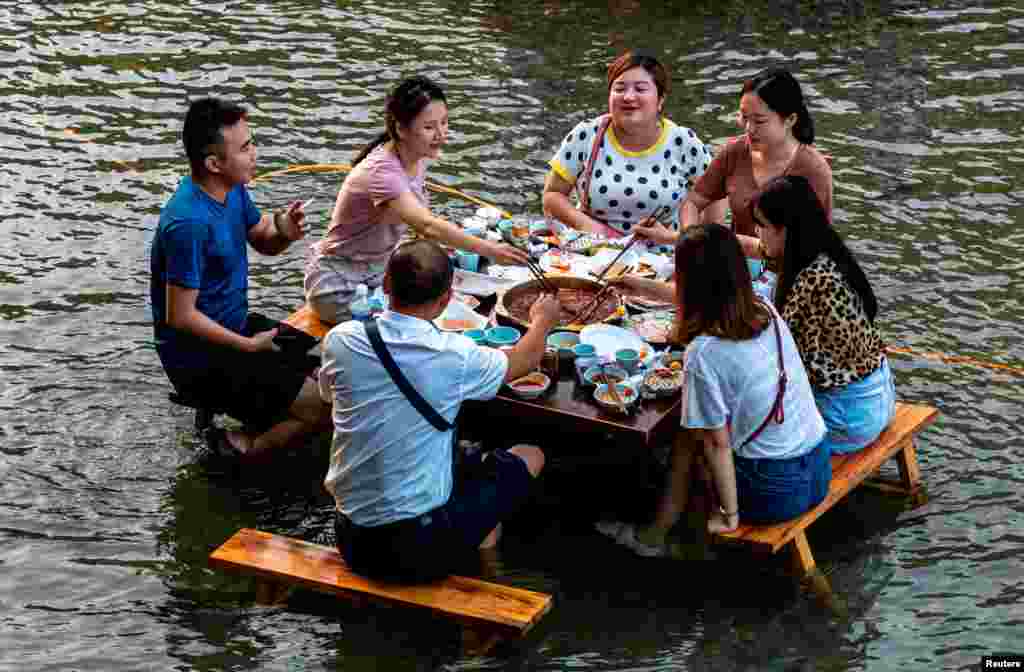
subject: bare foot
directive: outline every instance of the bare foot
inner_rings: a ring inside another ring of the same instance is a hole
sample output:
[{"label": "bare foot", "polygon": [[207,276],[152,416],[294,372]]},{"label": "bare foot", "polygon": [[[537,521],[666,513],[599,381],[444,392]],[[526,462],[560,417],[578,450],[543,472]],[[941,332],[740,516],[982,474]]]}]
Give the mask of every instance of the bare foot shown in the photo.
[{"label": "bare foot", "polygon": [[243,432],[231,431],[227,431],[224,435],[226,440],[230,446],[242,456],[252,456],[254,453],[254,443],[253,439]]},{"label": "bare foot", "polygon": [[734,531],[738,528],[738,523],[739,519],[738,512],[727,514],[721,511],[713,511],[709,518],[707,526],[708,532],[715,534]]}]

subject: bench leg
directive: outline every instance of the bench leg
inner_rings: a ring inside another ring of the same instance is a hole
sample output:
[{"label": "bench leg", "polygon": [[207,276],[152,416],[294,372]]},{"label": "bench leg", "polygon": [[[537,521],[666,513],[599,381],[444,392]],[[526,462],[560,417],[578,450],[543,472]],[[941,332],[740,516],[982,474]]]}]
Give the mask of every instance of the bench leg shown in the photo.
[{"label": "bench leg", "polygon": [[916,453],[912,438],[908,437],[893,457],[897,462],[900,480],[885,479],[876,475],[863,481],[862,485],[886,493],[900,495],[918,495],[920,490],[920,473],[916,458]]},{"label": "bench leg", "polygon": [[804,531],[801,531],[795,535],[790,543],[792,566],[798,577],[801,577],[811,572],[815,568],[816,564]]},{"label": "bench leg", "polygon": [[502,638],[496,631],[476,628],[464,627],[462,631],[462,650],[464,655],[473,656],[480,656],[487,655]]},{"label": "bench leg", "polygon": [[256,603],[265,606],[273,606],[283,604],[287,599],[291,591],[291,586],[276,582],[262,580],[257,582],[256,589]]},{"label": "bench leg", "polygon": [[907,440],[904,446],[896,455],[901,484],[910,492],[916,490],[920,483],[920,473],[916,457],[916,452],[913,440],[912,438]]}]

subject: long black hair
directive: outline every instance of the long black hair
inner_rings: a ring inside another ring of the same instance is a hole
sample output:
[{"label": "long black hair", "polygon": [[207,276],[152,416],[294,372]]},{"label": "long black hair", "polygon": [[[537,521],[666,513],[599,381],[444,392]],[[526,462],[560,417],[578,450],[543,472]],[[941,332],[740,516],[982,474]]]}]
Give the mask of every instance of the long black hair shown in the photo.
[{"label": "long black hair", "polygon": [[815,139],[814,123],[806,104],[801,87],[793,75],[783,67],[772,67],[762,71],[744,83],[741,94],[753,93],[762,99],[770,109],[784,118],[795,113],[798,119],[792,129],[795,139],[804,144],[813,144]]},{"label": "long black hair", "polygon": [[820,201],[807,179],[803,176],[787,175],[772,179],[750,202],[751,217],[755,219],[753,210],[758,209],[769,224],[786,231],[783,266],[775,292],[775,305],[781,311],[797,275],[823,253],[834,262],[849,285],[861,299],[869,320],[873,322],[877,313],[877,299],[863,271],[837,231],[830,225]]},{"label": "long black hair", "polygon": [[736,235],[729,229],[719,224],[697,224],[682,231],[675,249],[677,319],[675,339],[679,344],[685,344],[702,334],[738,341],[747,340],[759,333],[771,318],[768,308],[760,303],[753,293],[750,272]]},{"label": "long black hair", "polygon": [[398,125],[408,127],[422,110],[434,101],[447,102],[442,88],[424,76],[414,76],[403,81],[388,95],[385,105],[385,130],[373,139],[357,156],[352,163],[353,167],[357,165],[378,146],[389,141],[399,142]]}]

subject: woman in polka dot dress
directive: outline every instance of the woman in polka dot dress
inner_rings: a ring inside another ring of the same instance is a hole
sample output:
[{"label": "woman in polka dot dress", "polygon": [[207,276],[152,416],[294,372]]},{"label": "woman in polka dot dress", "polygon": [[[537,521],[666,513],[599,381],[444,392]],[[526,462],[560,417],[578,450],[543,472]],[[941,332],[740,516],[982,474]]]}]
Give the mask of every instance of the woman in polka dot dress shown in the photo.
[{"label": "woman in polka dot dress", "polygon": [[[679,208],[693,182],[704,173],[712,158],[709,150],[691,129],[677,125],[662,115],[670,80],[667,70],[651,53],[636,50],[626,52],[608,66],[609,114],[581,122],[568,134],[549,164],[551,168],[544,185],[543,204],[547,214],[576,229],[616,238],[625,235],[662,205],[672,208],[672,227],[678,228]],[[570,194],[575,188],[579,197],[579,208],[571,204]]]}]

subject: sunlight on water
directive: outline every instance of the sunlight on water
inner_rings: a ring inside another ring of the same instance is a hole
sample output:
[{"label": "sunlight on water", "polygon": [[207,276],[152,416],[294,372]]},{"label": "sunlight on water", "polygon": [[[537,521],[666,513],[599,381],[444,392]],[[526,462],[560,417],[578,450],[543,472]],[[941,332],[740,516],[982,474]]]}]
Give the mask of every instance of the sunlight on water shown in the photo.
[{"label": "sunlight on water", "polygon": [[[1024,145],[1024,14],[1016,3],[901,0],[749,3],[658,3],[645,0],[403,3],[262,1],[253,3],[86,2],[25,2],[0,10],[0,230],[0,475],[2,668],[45,669],[856,669],[965,668],[992,651],[1018,651],[1022,618],[1021,377],[905,356],[892,358],[901,399],[937,405],[943,416],[919,441],[918,455],[929,501],[921,506],[859,490],[811,530],[812,545],[836,596],[830,610],[784,576],[783,561],[724,551],[717,563],[634,560],[592,531],[589,523],[610,506],[652,501],[641,467],[585,466],[556,458],[542,505],[508,536],[499,563],[502,581],[555,594],[556,606],[526,641],[491,658],[461,658],[452,629],[396,610],[360,609],[312,594],[297,594],[285,608],[254,608],[252,583],[207,570],[206,555],[241,525],[329,543],[330,502],[320,487],[325,451],[269,474],[244,477],[196,461],[191,414],[167,401],[169,388],[153,349],[148,300],[148,246],[160,207],[186,169],[178,135],[187,100],[213,92],[249,105],[262,169],[349,161],[380,125],[382,96],[404,74],[424,72],[445,83],[451,106],[451,143],[429,176],[519,213],[538,214],[546,162],[569,127],[605,109],[604,64],[624,45],[643,45],[661,52],[674,73],[667,114],[716,144],[733,134],[740,81],[771,63],[788,63],[806,86],[822,149],[834,157],[836,222],[864,262],[880,299],[882,328],[890,344],[1024,367],[1021,343]],[[279,258],[252,258],[252,305],[281,317],[301,303],[302,245]],[[323,234],[341,175],[295,175],[253,185],[261,208],[313,197],[313,239]],[[476,207],[434,194],[435,211],[459,220]]]}]

